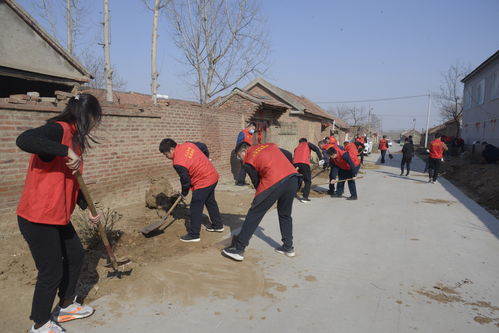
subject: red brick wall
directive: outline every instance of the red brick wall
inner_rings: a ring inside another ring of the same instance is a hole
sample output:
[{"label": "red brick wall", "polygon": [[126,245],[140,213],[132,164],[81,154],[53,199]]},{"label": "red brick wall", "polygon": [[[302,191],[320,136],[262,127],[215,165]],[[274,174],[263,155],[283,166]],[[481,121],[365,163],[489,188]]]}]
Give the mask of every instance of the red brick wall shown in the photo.
[{"label": "red brick wall", "polygon": [[[84,177],[96,201],[100,201],[108,205],[118,206],[127,203],[144,201],[145,192],[150,178],[163,175],[168,175],[173,186],[178,186],[179,182],[170,162],[157,149],[162,138],[171,137],[179,143],[186,141],[200,141],[207,144],[214,164],[224,179],[230,179],[230,153],[234,146],[237,134],[241,130],[242,110],[224,109],[208,109],[195,103],[171,100],[169,106],[164,105],[156,107],[150,106],[146,108],[117,106],[103,106],[104,116],[100,125],[95,134],[101,143],[93,146],[84,157],[85,163]],[[24,130],[44,124],[45,120],[62,111],[57,107],[23,106],[10,105],[0,102],[0,216],[7,214],[12,217],[23,188],[25,175],[30,155],[16,148],[15,139]]]}]

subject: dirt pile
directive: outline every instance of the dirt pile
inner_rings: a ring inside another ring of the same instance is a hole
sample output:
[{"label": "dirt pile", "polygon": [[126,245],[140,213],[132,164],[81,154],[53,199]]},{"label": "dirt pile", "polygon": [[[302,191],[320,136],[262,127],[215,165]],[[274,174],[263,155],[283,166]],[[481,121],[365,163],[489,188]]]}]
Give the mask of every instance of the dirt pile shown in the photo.
[{"label": "dirt pile", "polygon": [[161,177],[159,178],[155,178],[150,180],[150,185],[148,189],[145,194],[145,203],[146,207],[153,209],[161,209],[166,210],[171,207],[174,201],[177,194],[174,190],[172,186],[166,177]]}]

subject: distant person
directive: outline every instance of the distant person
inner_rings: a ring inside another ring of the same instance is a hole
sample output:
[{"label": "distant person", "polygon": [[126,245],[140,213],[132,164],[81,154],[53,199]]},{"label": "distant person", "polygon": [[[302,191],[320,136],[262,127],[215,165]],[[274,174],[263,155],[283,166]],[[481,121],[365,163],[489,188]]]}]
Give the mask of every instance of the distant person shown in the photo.
[{"label": "distant person", "polygon": [[321,140],[318,144],[319,148],[322,150],[324,163],[323,168],[325,169],[330,166],[329,177],[329,188],[327,193],[331,196],[333,196],[335,192],[335,184],[331,184],[331,181],[337,178],[338,176],[338,167],[330,162],[330,157],[327,151],[331,148],[335,146],[334,144],[327,143],[326,140]]},{"label": "distant person", "polygon": [[459,153],[465,152],[464,151],[464,141],[461,137],[457,137],[459,138],[456,138],[455,143],[458,149]]},{"label": "distant person", "polygon": [[200,231],[203,218],[203,210],[206,205],[211,222],[211,226],[206,227],[206,231],[211,232],[222,232],[224,229],[221,218],[218,205],[215,198],[215,190],[220,176],[211,162],[208,158],[209,153],[205,144],[198,142],[186,142],[178,145],[173,139],[168,138],[161,141],[159,147],[159,151],[167,158],[172,160],[174,169],[179,175],[181,186],[181,195],[185,198],[191,188],[192,196],[190,206],[190,221],[185,235],[180,237],[181,242],[200,242]]},{"label": "distant person", "polygon": [[381,163],[385,163],[385,158],[386,152],[388,148],[388,142],[386,138],[386,135],[383,135],[383,136],[379,143],[378,149],[380,150],[381,156]]},{"label": "distant person", "polygon": [[435,183],[438,177],[438,173],[440,168],[441,163],[443,159],[444,152],[448,150],[447,145],[441,141],[442,134],[437,134],[434,140],[430,143],[429,148],[429,158],[428,162],[429,182],[431,183]]},{"label": "distant person", "polygon": [[231,246],[223,249],[222,254],[236,261],[243,261],[245,249],[249,244],[250,240],[267,211],[277,202],[277,212],[283,244],[274,250],[289,257],[295,256],[293,244],[292,219],[292,206],[298,186],[299,174],[284,153],[277,145],[272,143],[260,144],[251,146],[245,142],[241,142],[235,149],[237,155],[243,162],[243,166],[247,171],[256,190],[255,196],[238,235],[234,237]]},{"label": "distant person", "polygon": [[[236,142],[236,146],[242,142],[246,142],[247,144],[252,145],[253,143],[253,136],[255,132],[256,128],[256,123],[254,122],[250,122],[245,129],[242,130],[238,135]],[[246,174],[245,170],[242,166],[242,163],[238,177],[237,175],[236,184],[238,186],[242,186],[247,185],[246,180]]]},{"label": "distant person", "polygon": [[335,137],[334,135],[330,135],[329,138],[329,143],[332,144],[333,144],[333,145],[338,143],[338,141]]},{"label": "distant person", "polygon": [[[317,154],[319,161],[319,166],[321,166],[325,163],[323,162],[321,149],[313,144],[308,142],[306,138],[301,138],[297,147],[295,148],[293,156],[293,165],[297,168],[299,173],[303,175],[304,188],[303,191],[303,197],[298,200],[305,203],[311,201],[309,198],[312,180],[310,164],[310,155],[312,150]],[[300,189],[301,185],[301,180],[299,183],[298,190]]]},{"label": "distant person", "polygon": [[404,173],[404,166],[406,166],[406,170],[407,170],[406,176],[408,176],[410,172],[410,167],[412,159],[414,156],[414,146],[411,139],[409,138],[405,138],[404,147],[403,145],[402,151],[401,172],[401,177]]},{"label": "distant person", "polygon": [[495,146],[486,142],[481,142],[484,147],[483,152],[482,150],[482,155],[487,162],[488,163],[496,163],[499,159],[499,149]]},{"label": "distant person", "polygon": [[360,167],[360,161],[357,156],[357,151],[354,144],[349,143],[345,145],[345,150],[336,145],[328,150],[329,155],[332,163],[338,167],[338,171],[339,181],[337,185],[337,189],[333,196],[339,198],[343,197],[345,181],[348,178],[348,184],[350,195],[346,200],[357,200],[358,198],[355,181],[353,178],[356,177]]}]

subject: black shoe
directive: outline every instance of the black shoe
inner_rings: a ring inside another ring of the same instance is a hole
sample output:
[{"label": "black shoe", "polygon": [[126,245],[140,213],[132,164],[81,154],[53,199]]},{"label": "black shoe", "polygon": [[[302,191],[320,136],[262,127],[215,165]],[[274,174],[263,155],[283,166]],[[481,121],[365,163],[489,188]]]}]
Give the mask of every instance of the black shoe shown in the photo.
[{"label": "black shoe", "polygon": [[311,201],[309,198],[307,198],[303,197],[299,199],[301,203],[302,202],[303,203],[307,203]]},{"label": "black shoe", "polygon": [[403,176],[403,172],[401,172],[400,176]]},{"label": "black shoe", "polygon": [[180,240],[183,242],[198,242],[200,241],[200,237],[199,236],[197,237],[191,236],[190,234],[186,234],[186,235],[180,237]]},{"label": "black shoe", "polygon": [[407,171],[406,176],[409,176],[409,172],[408,173]]},{"label": "black shoe", "polygon": [[234,184],[237,186],[245,186],[246,184],[245,183],[237,182]]},{"label": "black shoe", "polygon": [[275,248],[275,250],[278,253],[280,253],[285,255],[289,257],[294,257],[296,255],[294,251],[294,248],[288,249],[284,248],[284,246],[282,246]]},{"label": "black shoe", "polygon": [[232,259],[236,261],[242,261],[244,258],[244,250],[239,250],[234,247],[227,247],[222,250],[222,255],[223,255]]},{"label": "black shoe", "polygon": [[212,223],[212,225],[208,226],[205,227],[205,230],[209,232],[223,232],[224,230],[224,226],[222,225],[221,227],[215,228]]},{"label": "black shoe", "polygon": [[336,198],[342,198],[343,196],[343,194],[340,194],[336,192],[335,193],[331,195],[331,197]]},{"label": "black shoe", "polygon": [[356,196],[351,196],[346,199],[348,200],[358,200],[358,197]]}]

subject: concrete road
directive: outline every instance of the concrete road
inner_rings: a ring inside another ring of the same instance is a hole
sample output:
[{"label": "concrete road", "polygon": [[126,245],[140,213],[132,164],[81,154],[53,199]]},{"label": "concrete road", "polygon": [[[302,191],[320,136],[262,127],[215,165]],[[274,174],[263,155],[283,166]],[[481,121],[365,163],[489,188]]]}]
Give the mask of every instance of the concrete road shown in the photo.
[{"label": "concrete road", "polygon": [[[400,155],[395,154],[395,158],[379,168],[366,170],[365,179],[358,181],[359,201],[348,201],[344,199],[320,198],[306,204],[296,201],[294,209],[295,244],[297,255],[294,259],[274,253],[272,246],[280,240],[276,211],[269,212],[262,222],[260,237],[253,237],[248,251],[261,254],[263,270],[266,279],[277,282],[281,288],[273,291],[274,297],[254,297],[243,301],[232,298],[197,298],[192,305],[183,306],[172,300],[153,305],[140,300],[133,304],[124,304],[119,315],[104,311],[110,302],[120,302],[119,295],[98,300],[93,305],[99,310],[93,317],[64,325],[71,332],[356,332],[360,333],[373,332],[499,332],[499,222],[443,178],[437,184],[429,184],[422,173],[414,172],[408,177],[399,177]],[[422,171],[424,166],[421,160],[413,162],[415,170]],[[374,154],[366,160],[375,162],[379,156]]]}]

